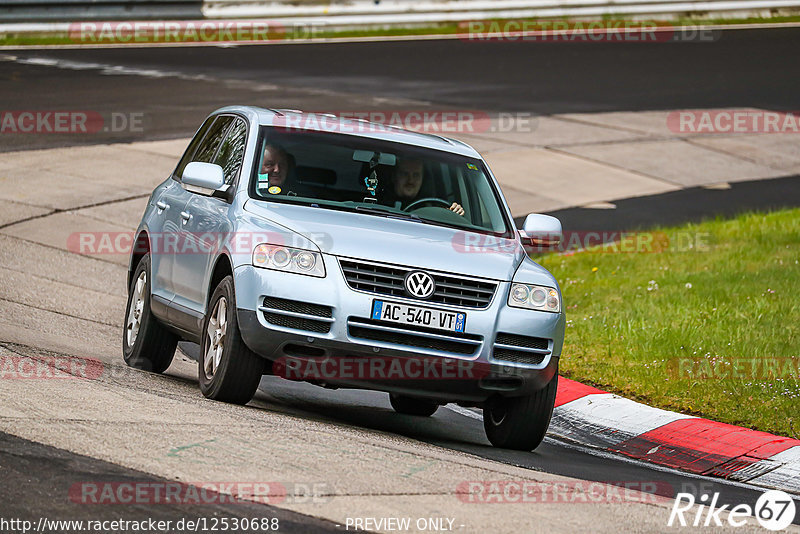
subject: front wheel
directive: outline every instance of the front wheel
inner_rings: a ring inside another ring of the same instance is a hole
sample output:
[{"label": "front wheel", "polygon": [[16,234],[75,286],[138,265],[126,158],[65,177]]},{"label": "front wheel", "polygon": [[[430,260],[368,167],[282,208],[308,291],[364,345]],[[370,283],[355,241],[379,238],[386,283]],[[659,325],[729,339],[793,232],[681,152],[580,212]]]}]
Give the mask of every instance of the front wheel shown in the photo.
[{"label": "front wheel", "polygon": [[243,341],[238,327],[233,278],[227,275],[218,285],[212,295],[204,322],[202,348],[199,360],[199,385],[204,396],[211,399],[234,404],[247,404],[255,394],[264,370],[264,360],[250,350]]},{"label": "front wheel", "polygon": [[554,407],[557,387],[558,375],[555,375],[546,387],[532,395],[519,397],[494,397],[488,401],[483,411],[484,429],[489,440],[495,447],[517,450],[530,451],[536,448],[544,438],[551,419]]},{"label": "front wheel", "polygon": [[123,359],[131,367],[156,373],[163,373],[170,365],[173,359],[178,339],[176,335],[166,329],[152,314],[150,306],[151,286],[151,266],[150,255],[146,254],[139,262],[135,269],[128,296],[126,317],[123,329]]},{"label": "front wheel", "polygon": [[403,414],[428,417],[437,411],[439,405],[435,403],[421,399],[399,395],[390,394],[390,402],[394,410],[399,413]]}]

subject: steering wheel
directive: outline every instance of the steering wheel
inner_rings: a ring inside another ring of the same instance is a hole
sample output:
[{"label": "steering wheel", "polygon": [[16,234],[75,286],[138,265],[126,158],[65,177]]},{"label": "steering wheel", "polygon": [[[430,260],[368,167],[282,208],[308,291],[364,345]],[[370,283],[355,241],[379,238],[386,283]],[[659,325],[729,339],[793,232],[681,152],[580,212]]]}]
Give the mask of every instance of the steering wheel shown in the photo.
[{"label": "steering wheel", "polygon": [[424,198],[416,201],[407,206],[403,211],[410,211],[419,205],[424,204],[440,204],[448,210],[452,204],[450,202],[437,198],[430,197],[428,198]]}]

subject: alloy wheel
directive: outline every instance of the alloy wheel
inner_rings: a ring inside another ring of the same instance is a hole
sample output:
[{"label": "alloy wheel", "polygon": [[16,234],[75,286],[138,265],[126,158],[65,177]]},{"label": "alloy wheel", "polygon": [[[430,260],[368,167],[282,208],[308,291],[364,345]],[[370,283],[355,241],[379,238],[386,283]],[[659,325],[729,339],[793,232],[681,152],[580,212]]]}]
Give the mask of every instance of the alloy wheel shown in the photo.
[{"label": "alloy wheel", "polygon": [[208,338],[207,348],[204,360],[204,371],[208,379],[212,379],[219,366],[222,356],[227,328],[227,301],[225,297],[220,297],[216,303],[208,323],[206,331]]}]

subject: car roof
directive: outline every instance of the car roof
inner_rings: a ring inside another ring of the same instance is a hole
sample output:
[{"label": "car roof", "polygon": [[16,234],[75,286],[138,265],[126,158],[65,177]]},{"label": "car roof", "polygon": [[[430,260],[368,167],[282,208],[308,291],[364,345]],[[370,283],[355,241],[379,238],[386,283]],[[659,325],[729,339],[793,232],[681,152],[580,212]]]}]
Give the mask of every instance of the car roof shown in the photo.
[{"label": "car roof", "polygon": [[287,125],[298,125],[298,130],[329,132],[337,132],[343,135],[350,135],[394,142],[438,150],[481,159],[477,151],[469,145],[459,140],[428,133],[415,132],[401,128],[358,119],[339,117],[332,114],[307,112],[289,109],[270,109],[251,106],[228,106],[217,110],[213,113],[239,113],[248,116],[252,122],[262,126]]}]

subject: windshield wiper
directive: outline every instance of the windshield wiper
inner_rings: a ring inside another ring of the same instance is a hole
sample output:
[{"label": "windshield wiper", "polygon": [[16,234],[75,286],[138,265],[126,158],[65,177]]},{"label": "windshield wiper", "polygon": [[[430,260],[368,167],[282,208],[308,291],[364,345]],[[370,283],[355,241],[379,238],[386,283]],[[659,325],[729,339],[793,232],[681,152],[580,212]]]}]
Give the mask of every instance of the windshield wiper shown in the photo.
[{"label": "windshield wiper", "polygon": [[412,220],[422,222],[422,219],[417,215],[409,213],[390,211],[378,208],[358,206],[354,209],[357,211],[385,217],[402,219],[407,220]]}]

